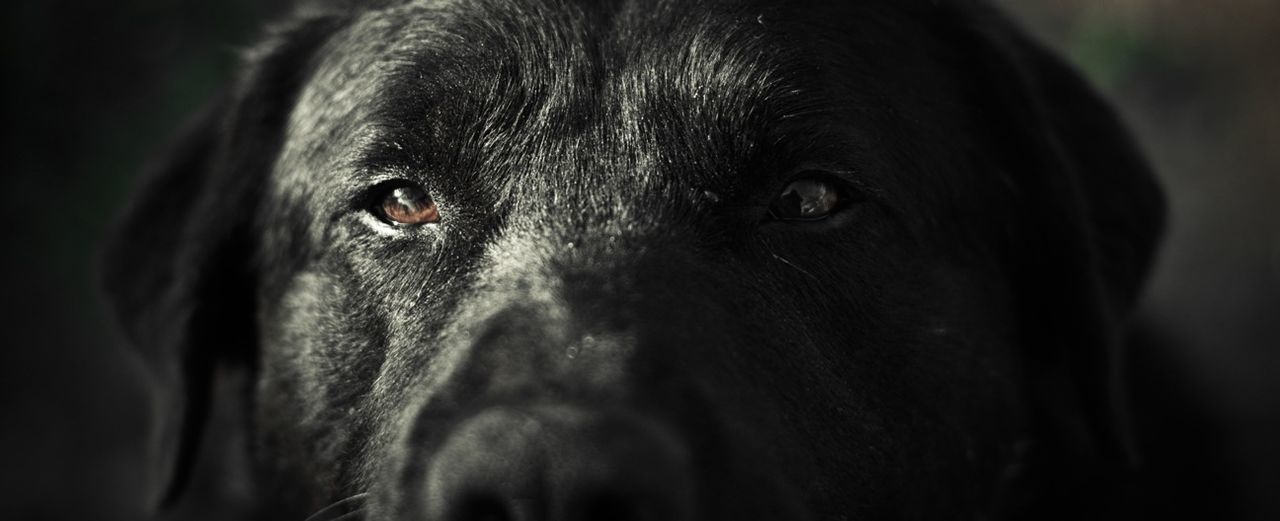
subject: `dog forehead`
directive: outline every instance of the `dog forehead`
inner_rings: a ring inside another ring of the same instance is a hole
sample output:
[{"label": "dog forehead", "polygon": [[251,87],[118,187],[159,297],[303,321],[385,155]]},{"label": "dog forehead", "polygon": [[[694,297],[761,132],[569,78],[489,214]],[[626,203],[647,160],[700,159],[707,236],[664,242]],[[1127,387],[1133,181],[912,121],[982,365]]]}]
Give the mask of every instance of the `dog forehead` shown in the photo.
[{"label": "dog forehead", "polygon": [[[811,69],[791,46],[781,45],[752,12],[684,4],[655,6],[627,3],[573,5],[567,2],[476,2],[455,4],[415,3],[363,15],[331,43],[295,114],[294,127],[371,149],[417,147],[435,156],[450,155],[504,174],[513,186],[519,186],[520,164],[547,167],[570,173],[577,167],[599,171],[626,169],[634,181],[677,170],[694,186],[724,185],[715,175],[735,172],[767,134],[778,132],[786,118],[824,103],[821,95],[807,89],[806,75]],[[508,169],[494,158],[513,160]]]}]

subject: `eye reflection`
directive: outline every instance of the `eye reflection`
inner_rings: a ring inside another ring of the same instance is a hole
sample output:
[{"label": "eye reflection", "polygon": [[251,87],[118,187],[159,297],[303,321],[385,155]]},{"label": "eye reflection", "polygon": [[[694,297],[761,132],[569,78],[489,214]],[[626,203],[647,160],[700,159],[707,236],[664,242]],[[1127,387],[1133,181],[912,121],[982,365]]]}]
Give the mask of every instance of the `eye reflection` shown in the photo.
[{"label": "eye reflection", "polygon": [[787,185],[771,206],[770,213],[777,220],[818,220],[828,217],[838,206],[841,202],[841,195],[839,189],[831,182],[816,178],[806,178],[796,180]]}]

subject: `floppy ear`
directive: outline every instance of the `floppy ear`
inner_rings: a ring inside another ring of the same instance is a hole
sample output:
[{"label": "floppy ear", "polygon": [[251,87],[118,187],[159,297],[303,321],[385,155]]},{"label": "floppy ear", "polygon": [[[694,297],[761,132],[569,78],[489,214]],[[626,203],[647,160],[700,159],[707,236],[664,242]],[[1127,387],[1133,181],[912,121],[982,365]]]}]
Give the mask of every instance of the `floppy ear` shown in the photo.
[{"label": "floppy ear", "polygon": [[1124,388],[1120,380],[1124,329],[1149,270],[1163,225],[1164,201],[1151,171],[1114,111],[1077,72],[1029,38],[997,11],[965,3],[966,36],[973,44],[968,63],[978,69],[985,81],[979,88],[985,95],[981,109],[996,119],[989,123],[992,150],[1000,150],[1018,208],[1011,253],[1015,267],[1024,336],[1030,348],[1032,389],[1040,437],[1058,451],[1061,464],[1096,464],[1093,469],[1125,470],[1134,460]]},{"label": "floppy ear", "polygon": [[310,53],[339,25],[335,18],[309,17],[274,29],[264,43],[252,51],[234,84],[215,97],[181,132],[165,154],[145,168],[136,192],[105,244],[100,269],[107,300],[130,345],[143,358],[158,390],[158,437],[153,470],[162,507],[174,502],[187,480],[208,410],[214,366],[222,361],[251,365],[256,348],[254,243],[250,228],[262,185],[278,151],[295,95],[307,77]]}]

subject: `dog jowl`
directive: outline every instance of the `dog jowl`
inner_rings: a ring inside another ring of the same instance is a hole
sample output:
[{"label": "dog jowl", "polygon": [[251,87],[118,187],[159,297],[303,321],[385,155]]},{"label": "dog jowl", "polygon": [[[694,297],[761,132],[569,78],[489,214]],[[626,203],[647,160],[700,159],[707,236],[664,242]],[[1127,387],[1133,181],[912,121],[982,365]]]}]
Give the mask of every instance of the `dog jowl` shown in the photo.
[{"label": "dog jowl", "polygon": [[107,252],[103,271],[117,315],[165,391],[157,452],[158,507],[198,492],[188,485],[217,374],[247,375],[239,429],[246,434],[257,516],[274,519],[313,519],[448,520],[991,519],[1097,513],[1109,503],[1104,489],[1128,450],[1114,372],[1115,338],[1140,286],[1160,224],[1160,198],[1145,167],[1112,113],[1071,70],[1027,40],[999,15],[975,3],[861,1],[800,3],[523,0],[308,6],[272,30],[248,57],[235,82],[184,132],[147,178]]}]

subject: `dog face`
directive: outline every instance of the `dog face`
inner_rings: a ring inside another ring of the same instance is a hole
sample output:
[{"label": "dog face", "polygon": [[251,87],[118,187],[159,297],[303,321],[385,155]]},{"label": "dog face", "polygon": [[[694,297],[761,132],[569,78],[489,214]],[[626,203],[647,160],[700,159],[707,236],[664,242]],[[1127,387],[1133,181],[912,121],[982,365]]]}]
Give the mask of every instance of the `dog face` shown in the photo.
[{"label": "dog face", "polygon": [[1074,475],[1096,471],[1122,440],[1115,417],[1111,335],[1132,301],[1158,228],[1159,202],[1146,171],[1107,109],[1071,74],[982,7],[902,2],[791,5],[523,2],[426,3],[320,10],[280,27],[251,57],[239,82],[194,129],[160,167],[123,224],[128,238],[107,252],[108,288],[135,341],[175,390],[163,471],[180,477],[205,406],[210,369],[219,359],[248,368],[256,383],[248,406],[256,452],[254,475],[279,488],[280,512],[299,517],[358,493],[367,519],[782,519],[999,517],[1028,510],[1048,483],[1076,492]]}]

